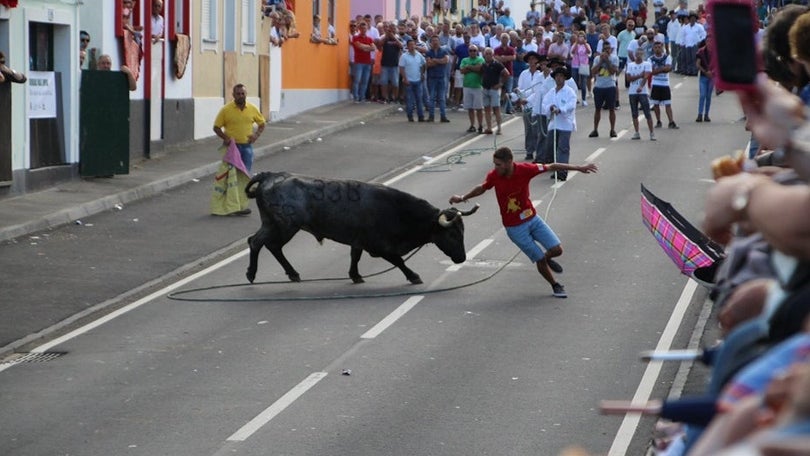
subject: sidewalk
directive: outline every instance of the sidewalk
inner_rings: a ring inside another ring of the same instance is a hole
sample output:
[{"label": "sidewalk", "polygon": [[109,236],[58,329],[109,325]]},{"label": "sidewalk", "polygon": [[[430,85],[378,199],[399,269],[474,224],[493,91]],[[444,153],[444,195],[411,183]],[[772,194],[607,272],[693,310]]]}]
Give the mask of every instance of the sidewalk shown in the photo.
[{"label": "sidewalk", "polygon": [[[118,175],[113,178],[88,178],[61,183],[48,190],[0,199],[0,242],[70,223],[88,216],[112,209],[118,204],[125,205],[134,201],[147,198],[197,179],[205,178],[215,172],[219,164],[214,150],[222,144],[218,137],[213,137],[178,145],[167,146],[160,156],[132,164],[128,175]],[[383,105],[375,103],[355,104],[347,101],[313,109],[288,119],[268,124],[264,133],[254,145],[256,159],[281,152],[288,148],[352,127],[360,123],[396,112],[399,105]]]}]

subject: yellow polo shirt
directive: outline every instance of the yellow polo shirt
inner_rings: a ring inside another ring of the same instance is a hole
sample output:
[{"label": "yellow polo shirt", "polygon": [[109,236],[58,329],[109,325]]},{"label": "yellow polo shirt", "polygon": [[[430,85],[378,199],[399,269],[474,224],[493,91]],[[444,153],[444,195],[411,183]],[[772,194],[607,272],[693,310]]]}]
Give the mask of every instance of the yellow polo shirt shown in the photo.
[{"label": "yellow polo shirt", "polygon": [[247,144],[249,136],[253,134],[253,123],[262,125],[267,122],[256,106],[246,101],[244,110],[240,109],[232,100],[220,110],[214,122],[214,126],[224,129],[227,135],[234,139],[237,144]]}]

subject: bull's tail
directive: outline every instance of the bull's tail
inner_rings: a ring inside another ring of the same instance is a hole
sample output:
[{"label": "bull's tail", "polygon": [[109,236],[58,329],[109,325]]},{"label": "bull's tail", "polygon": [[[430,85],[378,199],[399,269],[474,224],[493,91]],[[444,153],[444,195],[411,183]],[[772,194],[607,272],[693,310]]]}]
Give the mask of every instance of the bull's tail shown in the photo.
[{"label": "bull's tail", "polygon": [[267,177],[272,173],[269,172],[261,172],[253,176],[245,188],[245,192],[248,198],[255,199],[257,194],[255,190],[254,185],[260,183]]}]

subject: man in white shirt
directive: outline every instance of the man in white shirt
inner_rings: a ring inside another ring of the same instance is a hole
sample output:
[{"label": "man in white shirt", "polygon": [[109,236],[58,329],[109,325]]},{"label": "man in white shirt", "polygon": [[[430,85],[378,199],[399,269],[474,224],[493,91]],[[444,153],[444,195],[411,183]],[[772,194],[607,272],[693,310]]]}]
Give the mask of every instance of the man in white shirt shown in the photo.
[{"label": "man in white shirt", "polygon": [[611,28],[609,24],[602,24],[600,27],[600,35],[596,50],[596,54],[601,54],[603,47],[603,43],[606,42],[610,45],[611,50],[611,54],[618,58],[618,39],[610,33]]},{"label": "man in white shirt", "polygon": [[153,0],[152,3],[151,28],[152,42],[156,43],[164,40],[164,19],[162,15],[163,13],[163,0]]},{"label": "man in white shirt", "polygon": [[525,35],[522,46],[524,51],[528,53],[533,51],[536,52],[538,51],[538,46],[534,39],[534,31],[530,29],[525,32]]},{"label": "man in white shirt", "polygon": [[475,45],[481,50],[487,47],[486,40],[484,36],[481,32],[478,23],[474,23],[469,26],[470,30],[470,45]]},{"label": "man in white shirt", "polygon": [[543,93],[543,82],[546,77],[540,63],[547,59],[534,51],[530,51],[524,56],[524,60],[529,64],[529,68],[523,71],[519,77],[516,91],[517,95],[517,100],[515,104],[524,106],[523,111],[524,137],[526,160],[533,160],[538,148],[541,144],[541,131],[545,131],[545,126],[541,121],[541,113]]},{"label": "man in white shirt", "polygon": [[[542,105],[541,112],[549,118],[548,131],[543,158],[548,159],[544,163],[554,162],[559,163],[569,163],[570,155],[570,140],[572,132],[576,130],[575,113],[577,101],[577,93],[566,85],[566,80],[571,79],[567,68],[563,66],[555,69],[551,75],[555,82],[555,87],[544,95]],[[556,171],[556,180],[564,182],[567,178],[567,170]]]},{"label": "man in white shirt", "polygon": [[650,61],[644,59],[645,53],[643,49],[639,48],[632,55],[634,60],[628,61],[625,76],[629,82],[628,93],[631,116],[635,132],[631,139],[636,140],[640,139],[638,115],[640,106],[645,116],[649,131],[651,142],[656,140],[654,132],[648,93],[647,83],[652,71],[652,65]]},{"label": "man in white shirt", "polygon": [[667,39],[665,45],[665,52],[673,57],[673,62],[676,62],[674,71],[678,73],[680,69],[677,66],[679,47],[677,41],[682,25],[678,18],[675,10],[671,10],[669,13],[670,19],[667,26],[666,35]]},{"label": "man in white shirt", "polygon": [[660,105],[664,105],[668,120],[668,128],[673,129],[679,128],[674,121],[671,105],[671,94],[669,76],[672,65],[672,57],[664,53],[664,42],[655,42],[653,48],[653,56],[649,58],[652,68],[652,87],[650,95],[651,104],[653,105],[656,118],[656,128],[662,127]]},{"label": "man in white shirt", "polygon": [[699,43],[707,38],[705,29],[702,25],[697,23],[697,13],[690,12],[688,18],[689,22],[682,27],[679,34],[679,43],[682,47],[680,53],[682,57],[680,61],[683,64],[682,73],[689,76],[696,76],[697,72],[696,57]]}]

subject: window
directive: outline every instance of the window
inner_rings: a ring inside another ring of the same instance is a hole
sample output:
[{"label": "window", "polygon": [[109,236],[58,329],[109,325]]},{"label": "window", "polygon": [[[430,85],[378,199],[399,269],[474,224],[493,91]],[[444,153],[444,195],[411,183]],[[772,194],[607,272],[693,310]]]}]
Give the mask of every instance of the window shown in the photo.
[{"label": "window", "polygon": [[189,30],[188,25],[190,21],[189,18],[190,9],[189,0],[169,0],[167,3],[170,15],[173,19],[173,26],[168,28],[167,38],[172,41],[176,41],[176,35],[179,34],[189,35]]},{"label": "window", "polygon": [[217,50],[216,45],[218,41],[218,11],[217,0],[202,0],[201,17],[201,37],[202,41],[201,50]]},{"label": "window", "polygon": [[321,14],[320,7],[320,0],[313,0],[312,9],[313,16],[314,15],[319,15]]},{"label": "window", "polygon": [[326,24],[327,32],[326,36],[329,38],[337,38],[335,35],[335,0],[328,0],[327,13],[328,15],[326,20],[328,23]]},{"label": "window", "polygon": [[243,52],[255,52],[256,36],[256,15],[255,2],[251,0],[242,0],[242,27],[242,46]]}]

